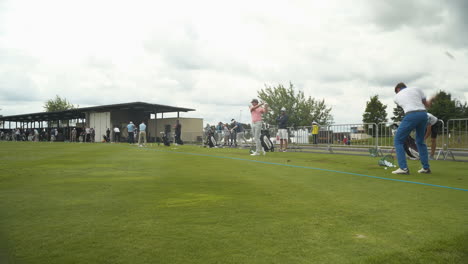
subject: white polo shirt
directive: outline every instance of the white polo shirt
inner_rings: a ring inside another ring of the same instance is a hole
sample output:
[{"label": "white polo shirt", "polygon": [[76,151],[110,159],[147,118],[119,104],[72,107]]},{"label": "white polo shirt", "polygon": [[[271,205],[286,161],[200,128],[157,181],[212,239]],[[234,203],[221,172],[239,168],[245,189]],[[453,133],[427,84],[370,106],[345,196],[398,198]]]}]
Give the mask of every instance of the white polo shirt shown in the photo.
[{"label": "white polo shirt", "polygon": [[420,89],[416,88],[404,88],[404,89],[397,93],[394,98],[394,102],[398,105],[403,108],[404,112],[407,113],[413,111],[425,111],[426,109],[422,101],[426,99],[426,97],[422,91]]},{"label": "white polo shirt", "polygon": [[429,113],[427,113],[428,117],[428,124],[430,124],[432,126],[437,123],[438,119],[438,118]]}]

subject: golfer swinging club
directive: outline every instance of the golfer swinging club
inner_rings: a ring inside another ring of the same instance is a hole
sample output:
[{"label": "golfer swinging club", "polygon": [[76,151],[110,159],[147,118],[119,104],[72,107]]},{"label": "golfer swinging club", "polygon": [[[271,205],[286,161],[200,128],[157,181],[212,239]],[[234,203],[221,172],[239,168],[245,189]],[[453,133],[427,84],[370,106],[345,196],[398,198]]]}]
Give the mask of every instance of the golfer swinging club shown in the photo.
[{"label": "golfer swinging club", "polygon": [[398,83],[395,88],[395,95],[394,100],[396,104],[403,108],[405,115],[395,135],[394,142],[399,168],[391,173],[396,174],[409,174],[404,148],[404,143],[412,130],[416,129],[416,144],[419,151],[421,164],[424,167],[417,172],[420,173],[432,173],[429,164],[427,147],[424,141],[425,131],[428,118],[427,115],[426,107],[430,107],[432,100],[426,101],[426,97],[422,91],[416,88],[407,88],[404,83]]},{"label": "golfer swinging club", "polygon": [[[250,155],[255,156],[260,155],[260,152],[262,152],[264,156],[266,154],[261,144],[260,137],[262,126],[262,114],[268,112],[268,105],[263,103],[259,104],[258,100],[254,98],[251,102],[252,106],[250,106],[250,110],[252,119],[252,133],[253,139],[256,144],[256,151]],[[264,108],[260,106],[264,105]]]}]

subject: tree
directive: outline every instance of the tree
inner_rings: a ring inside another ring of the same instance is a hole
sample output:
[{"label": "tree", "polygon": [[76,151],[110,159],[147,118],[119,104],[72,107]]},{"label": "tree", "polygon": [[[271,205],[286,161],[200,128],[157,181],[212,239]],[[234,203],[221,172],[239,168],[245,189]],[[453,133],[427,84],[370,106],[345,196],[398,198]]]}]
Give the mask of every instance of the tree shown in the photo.
[{"label": "tree", "polygon": [[457,100],[452,98],[451,94],[443,91],[439,91],[434,98],[432,102],[432,106],[427,110],[431,113],[438,118],[443,120],[446,125],[449,119],[451,119],[467,117],[466,113],[467,109],[467,103],[463,104]]},{"label": "tree", "polygon": [[395,115],[391,118],[392,120],[392,121],[396,122],[400,122],[403,118],[405,114],[404,115],[404,111],[403,108],[397,105],[393,110],[393,115]]},{"label": "tree", "polygon": [[269,112],[264,117],[265,122],[269,124],[277,124],[276,118],[280,115],[280,109],[283,107],[287,109],[287,113],[289,117],[289,126],[311,126],[312,121],[315,121],[323,125],[333,123],[333,118],[330,113],[332,109],[327,107],[324,100],[317,100],[309,96],[307,99],[302,91],[296,92],[292,83],[290,83],[289,88],[286,88],[280,84],[276,87],[265,86],[265,89],[261,89],[258,93],[258,98],[269,105]]},{"label": "tree", "polygon": [[[386,110],[387,106],[382,104],[379,99],[377,94],[376,95],[372,97],[371,96],[370,101],[366,102],[366,106],[365,111],[363,115],[363,123],[374,123],[378,125],[380,123],[387,122],[387,115]],[[364,125],[364,129],[370,134],[374,136],[376,135],[376,133],[369,130],[369,126],[368,125]],[[379,131],[379,135],[380,134],[384,133],[384,131]]]},{"label": "tree", "polygon": [[370,101],[366,102],[366,106],[365,111],[363,115],[363,122],[366,123],[374,123],[378,124],[383,122],[387,122],[387,115],[386,110],[387,106],[382,104],[379,99],[377,94],[376,95],[372,97],[371,96]]},{"label": "tree", "polygon": [[50,99],[47,101],[46,101],[44,106],[43,107],[47,113],[48,112],[62,111],[64,110],[75,109],[76,107],[72,104],[67,101],[66,98],[62,98],[57,95],[55,99]]}]

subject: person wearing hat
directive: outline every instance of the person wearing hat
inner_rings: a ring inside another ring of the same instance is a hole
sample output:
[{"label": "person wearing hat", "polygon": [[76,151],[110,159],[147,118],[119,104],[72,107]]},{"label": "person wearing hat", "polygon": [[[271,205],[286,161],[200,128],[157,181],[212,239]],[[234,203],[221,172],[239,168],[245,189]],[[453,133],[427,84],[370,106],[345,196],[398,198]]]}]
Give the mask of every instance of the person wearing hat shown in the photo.
[{"label": "person wearing hat", "polygon": [[262,146],[260,140],[261,131],[262,127],[262,114],[267,113],[268,111],[268,105],[263,103],[259,103],[257,99],[253,99],[251,102],[252,106],[249,107],[251,113],[252,123],[252,135],[253,139],[256,144],[256,151],[250,155],[257,156],[255,155],[260,155],[260,152],[263,152],[263,155],[266,155],[265,151]]},{"label": "person wearing hat", "polygon": [[278,125],[278,134],[280,141],[280,147],[279,151],[282,152],[286,152],[288,143],[288,136],[287,127],[288,117],[286,114],[286,109],[282,106],[280,115],[277,119]]},{"label": "person wearing hat", "polygon": [[234,134],[233,141],[234,139],[234,146],[237,147],[237,142],[238,140],[240,144],[243,139],[244,143],[246,143],[246,141],[244,135],[244,129],[241,123],[238,122],[234,119],[232,119],[231,122],[232,127],[230,132]]},{"label": "person wearing hat", "polygon": [[313,121],[312,124],[312,130],[313,144],[317,144],[318,137],[319,131],[319,126],[317,122]]}]

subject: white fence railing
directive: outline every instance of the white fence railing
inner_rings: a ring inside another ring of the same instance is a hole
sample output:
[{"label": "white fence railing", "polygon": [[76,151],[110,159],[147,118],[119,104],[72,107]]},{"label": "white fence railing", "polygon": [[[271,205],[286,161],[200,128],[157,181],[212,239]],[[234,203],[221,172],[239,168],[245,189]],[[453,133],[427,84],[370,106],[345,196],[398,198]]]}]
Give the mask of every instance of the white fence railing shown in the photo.
[{"label": "white fence railing", "polygon": [[[394,137],[397,128],[390,122],[376,124],[372,123],[344,124],[336,124],[319,126],[319,130],[317,134],[313,134],[312,126],[292,127],[288,128],[289,140],[290,146],[308,146],[319,145],[331,147],[357,147],[392,148],[394,144]],[[442,125],[437,137],[437,145],[438,149],[462,151],[468,151],[468,118],[461,119],[450,119],[445,125],[442,121]],[[250,144],[252,141],[252,135],[250,129],[245,129],[243,133],[234,136],[229,133],[213,131],[218,144],[225,145],[236,144],[241,145]],[[193,131],[183,133],[181,138],[189,143],[198,143],[202,144],[206,139],[207,131]],[[15,130],[11,129],[0,129],[0,140],[9,141],[17,140],[26,141],[31,137],[23,136],[15,136]],[[269,132],[271,140],[277,144],[277,129],[274,125],[264,129]],[[152,135],[147,137],[149,141],[154,140],[161,135]],[[42,140],[48,140],[47,137]],[[41,134],[39,138],[43,138]]]}]

